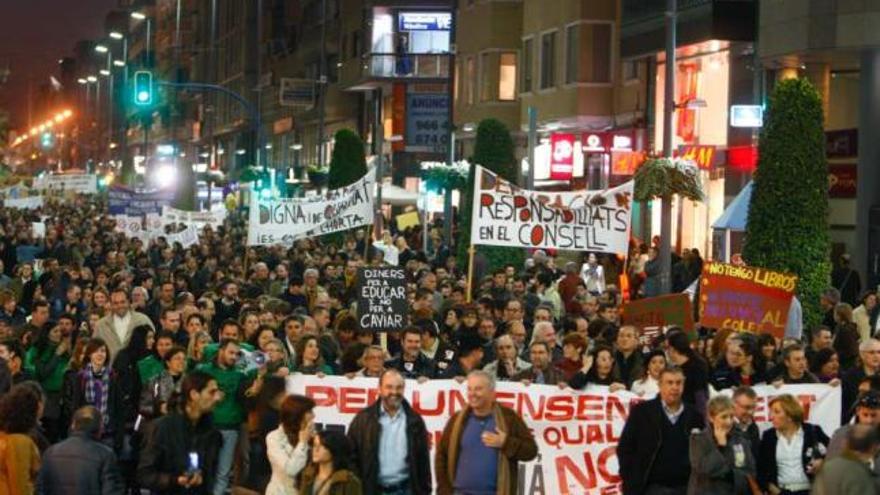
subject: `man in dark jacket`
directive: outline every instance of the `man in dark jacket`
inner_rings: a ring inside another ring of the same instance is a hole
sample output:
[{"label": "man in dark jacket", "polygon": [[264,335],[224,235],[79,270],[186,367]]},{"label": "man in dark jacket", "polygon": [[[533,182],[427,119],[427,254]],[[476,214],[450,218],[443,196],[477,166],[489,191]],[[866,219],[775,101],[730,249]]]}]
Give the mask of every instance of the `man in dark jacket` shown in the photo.
[{"label": "man in dark jacket", "polygon": [[216,380],[206,373],[198,370],[188,374],[181,385],[182,407],[157,421],[139,460],[137,479],[141,487],[159,494],[211,494],[216,472],[218,454],[223,441],[221,435],[212,425],[210,414],[222,396]]},{"label": "man in dark jacket", "polygon": [[690,432],[695,429],[702,429],[704,425],[703,419],[692,406],[682,401],[685,378],[681,368],[669,367],[660,374],[658,398],[633,406],[620,438],[617,450],[624,494],[671,494],[686,494],[691,469],[688,454]]},{"label": "man in dark jacket", "polygon": [[352,457],[357,474],[361,481],[365,495],[394,494],[408,493],[413,495],[430,494],[432,490],[432,481],[427,432],[424,421],[403,397],[405,382],[401,372],[388,368],[379,378],[379,400],[356,415],[349,428],[348,435],[353,447]]},{"label": "man in dark jacket", "polygon": [[41,494],[99,494],[103,495],[122,494],[125,487],[118,468],[115,454],[111,449],[99,441],[102,424],[102,418],[100,412],[92,406],[87,406],[77,410],[74,414],[71,427],[71,437],[51,447],[43,454],[42,463],[37,482],[36,493]]},{"label": "man in dark jacket", "polygon": [[391,369],[397,369],[405,378],[416,379],[423,377],[426,378],[434,378],[436,371],[434,362],[421,353],[421,329],[411,325],[403,330],[400,337],[402,348],[401,353],[394,358],[385,363],[385,367]]}]

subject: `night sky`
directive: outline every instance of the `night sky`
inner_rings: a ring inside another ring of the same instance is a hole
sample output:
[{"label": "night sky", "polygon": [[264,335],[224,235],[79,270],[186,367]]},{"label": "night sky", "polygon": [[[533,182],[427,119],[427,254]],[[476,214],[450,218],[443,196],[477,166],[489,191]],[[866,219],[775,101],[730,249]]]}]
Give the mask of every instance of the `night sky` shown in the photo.
[{"label": "night sky", "polygon": [[57,75],[57,63],[60,58],[72,54],[76,41],[83,39],[93,39],[102,36],[104,16],[118,4],[118,0],[0,0],[0,67],[10,66],[11,73],[6,85],[0,87],[0,107],[12,113],[12,127],[27,124],[27,110],[26,99],[28,79],[32,78],[34,87],[49,80],[50,75]]}]

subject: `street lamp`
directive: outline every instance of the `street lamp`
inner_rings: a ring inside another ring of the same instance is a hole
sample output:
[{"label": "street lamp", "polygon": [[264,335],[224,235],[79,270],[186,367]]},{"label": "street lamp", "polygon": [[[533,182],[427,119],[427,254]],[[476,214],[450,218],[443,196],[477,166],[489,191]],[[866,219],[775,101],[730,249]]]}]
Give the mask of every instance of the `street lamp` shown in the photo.
[{"label": "street lamp", "polygon": [[146,19],[146,15],[141,12],[137,11],[135,11],[130,13],[131,18],[132,18],[136,20],[142,20]]},{"label": "street lamp", "polygon": [[117,59],[113,61],[113,65],[116,67],[126,67],[126,61]]},{"label": "street lamp", "polygon": [[135,11],[130,14],[131,18],[140,21],[146,21],[145,51],[145,55],[148,63],[150,59],[151,43],[151,19],[144,13],[139,11]]},{"label": "street lamp", "polygon": [[95,51],[98,53],[106,53],[110,50],[109,49],[106,45],[100,44],[99,44],[95,46]]},{"label": "street lamp", "polygon": [[101,69],[100,71],[99,69],[99,74],[106,77],[110,76],[111,72],[109,70],[105,69]]},{"label": "street lamp", "polygon": [[88,75],[86,79],[88,83],[93,83],[97,82],[97,77],[94,75]]},{"label": "street lamp", "polygon": [[88,81],[84,78],[78,78],[77,81],[79,84],[84,85],[88,83]]},{"label": "street lamp", "polygon": [[123,34],[117,31],[112,31],[107,35],[111,38],[115,40],[121,40],[125,37],[124,36]]}]

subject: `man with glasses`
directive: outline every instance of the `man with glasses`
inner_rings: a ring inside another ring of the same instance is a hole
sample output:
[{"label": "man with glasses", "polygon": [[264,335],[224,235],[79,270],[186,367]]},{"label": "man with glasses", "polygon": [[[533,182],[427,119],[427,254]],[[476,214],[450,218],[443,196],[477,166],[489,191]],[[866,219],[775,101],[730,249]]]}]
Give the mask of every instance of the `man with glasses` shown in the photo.
[{"label": "man with glasses", "polygon": [[861,365],[846,372],[841,376],[842,388],[842,424],[847,424],[852,416],[852,409],[857,399],[859,383],[866,377],[877,375],[880,370],[880,340],[872,338],[860,343],[859,350]]},{"label": "man with glasses", "polygon": [[734,413],[734,427],[749,441],[754,459],[758,459],[760,436],[760,431],[754,420],[754,414],[756,409],[757,399],[757,394],[750,386],[740,386],[735,389],[733,393]]}]

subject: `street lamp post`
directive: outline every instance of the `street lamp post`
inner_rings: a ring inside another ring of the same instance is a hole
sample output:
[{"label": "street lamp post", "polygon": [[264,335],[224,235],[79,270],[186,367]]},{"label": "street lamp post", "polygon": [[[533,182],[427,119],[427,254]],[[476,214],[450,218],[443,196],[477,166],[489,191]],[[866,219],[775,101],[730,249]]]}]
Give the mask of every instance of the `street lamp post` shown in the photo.
[{"label": "street lamp post", "polygon": [[145,66],[152,66],[151,59],[151,41],[152,19],[142,12],[138,11],[135,11],[130,14],[131,18],[141,21],[146,21],[145,42]]},{"label": "street lamp post", "polygon": [[[676,41],[677,0],[667,0],[665,18],[666,26],[664,108],[664,129],[663,138],[664,158],[671,159],[673,155],[673,126],[675,107],[674,99],[675,95]],[[672,196],[668,196],[661,199],[661,222],[660,245],[658,256],[661,264],[660,277],[660,286],[661,294],[668,294],[671,290],[671,274]],[[677,227],[681,230],[681,224]]]}]

